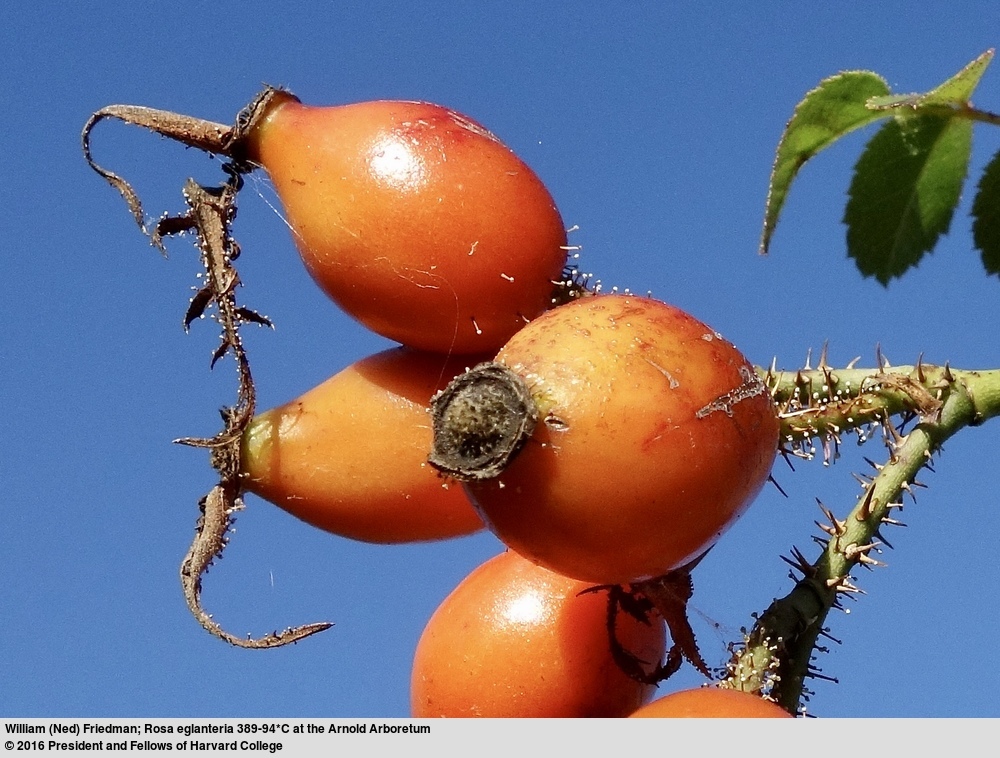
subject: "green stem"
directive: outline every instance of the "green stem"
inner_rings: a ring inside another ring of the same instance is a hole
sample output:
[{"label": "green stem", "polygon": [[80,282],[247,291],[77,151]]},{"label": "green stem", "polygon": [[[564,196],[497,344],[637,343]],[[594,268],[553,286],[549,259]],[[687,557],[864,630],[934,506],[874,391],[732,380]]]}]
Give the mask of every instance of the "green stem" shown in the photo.
[{"label": "green stem", "polygon": [[971,121],[1000,126],[1000,114],[995,113],[977,108],[968,103],[959,103],[923,102],[919,96],[904,102],[896,103],[888,107],[881,107],[876,109],[886,112],[887,115],[899,112],[945,118],[961,118]]},{"label": "green stem", "polygon": [[832,369],[826,366],[789,372],[758,368],[778,406],[781,422],[782,441],[787,444],[795,444],[818,438],[836,438],[844,432],[863,429],[883,422],[891,416],[909,413],[932,419],[940,412],[942,392],[955,380],[987,389],[1000,383],[995,377],[999,371],[970,371],[920,363],[879,369]]},{"label": "green stem", "polygon": [[[824,509],[828,522],[820,526],[828,537],[822,555],[811,565],[796,548],[788,561],[803,576],[787,596],[775,601],[758,619],[741,649],[735,651],[724,686],[752,692],[765,691],[791,713],[799,711],[805,679],[817,675],[810,662],[830,609],[838,606],[841,595],[860,592],[853,584],[849,573],[859,562],[871,567],[881,564],[871,555],[879,549],[882,528],[894,523],[890,515],[892,509],[900,506],[900,496],[914,484],[918,473],[947,439],[964,427],[978,425],[1000,414],[1000,370],[980,371],[958,371],[937,367],[918,366],[865,372],[870,381],[890,375],[907,377],[941,401],[938,409],[921,413],[921,421],[903,437],[887,419],[882,419],[890,436],[890,459],[877,472],[846,518],[840,520]],[[797,379],[790,384],[780,382],[772,387],[777,398],[794,396]],[[899,383],[889,382],[885,391],[870,383],[869,393],[901,391]],[[917,392],[910,401],[920,400]]]},{"label": "green stem", "polygon": [[1000,114],[982,110],[966,104],[959,107],[955,110],[954,114],[972,121],[990,124],[996,126],[1000,126]]}]

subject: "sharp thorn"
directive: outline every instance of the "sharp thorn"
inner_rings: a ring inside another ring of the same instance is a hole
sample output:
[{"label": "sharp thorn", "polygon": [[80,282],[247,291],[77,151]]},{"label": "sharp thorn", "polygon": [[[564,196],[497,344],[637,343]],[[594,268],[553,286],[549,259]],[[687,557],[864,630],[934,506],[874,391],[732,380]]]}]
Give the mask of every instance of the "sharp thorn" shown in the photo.
[{"label": "sharp thorn", "polygon": [[872,557],[865,553],[858,554],[858,562],[867,567],[877,567],[875,566],[883,567],[887,566],[887,564]]},{"label": "sharp thorn", "polygon": [[855,586],[845,579],[837,585],[837,591],[848,597],[859,594],[866,594],[865,591]]},{"label": "sharp thorn", "polygon": [[861,556],[878,547],[878,543],[874,542],[861,545],[854,543],[850,544],[842,551],[845,558],[850,559]]},{"label": "sharp thorn", "polygon": [[828,389],[828,394],[832,399],[833,389],[837,384],[839,380],[833,373],[829,366],[824,366],[823,371],[824,379]]},{"label": "sharp thorn", "polygon": [[[790,566],[795,570],[801,572],[801,569],[797,562],[791,558],[783,555],[779,556],[781,560]],[[798,578],[794,574],[790,572],[789,575],[794,581],[798,581]]]},{"label": "sharp thorn", "polygon": [[874,485],[868,489],[868,490],[866,495],[856,516],[857,520],[860,522],[868,521],[872,514],[872,504],[874,500]]},{"label": "sharp thorn", "polygon": [[826,628],[820,629],[818,634],[830,640],[839,645],[842,645],[842,641],[832,636]]},{"label": "sharp thorn", "polygon": [[885,369],[891,368],[891,363],[882,352],[880,342],[876,346],[876,357],[877,367],[880,373],[884,372]]},{"label": "sharp thorn", "polygon": [[837,536],[844,534],[846,530],[846,522],[837,519],[830,509],[829,509],[816,497],[816,501],[821,511],[829,521]]},{"label": "sharp thorn", "polygon": [[856,479],[863,488],[868,488],[871,484],[873,480],[872,478],[856,472],[851,472],[852,476]]},{"label": "sharp thorn", "polygon": [[839,685],[839,681],[837,678],[833,677],[820,673],[816,670],[811,669],[806,672],[805,676],[812,678],[828,681]]},{"label": "sharp thorn", "polygon": [[874,536],[878,538],[880,542],[890,549],[894,549],[894,547],[884,536],[878,528],[874,530]]},{"label": "sharp thorn", "polygon": [[837,536],[836,530],[833,526],[817,521],[815,521],[816,526],[822,530],[822,531],[831,536]]},{"label": "sharp thorn", "polygon": [[818,570],[813,566],[797,547],[793,546],[790,551],[792,557],[781,556],[781,559],[805,577],[814,577]]}]

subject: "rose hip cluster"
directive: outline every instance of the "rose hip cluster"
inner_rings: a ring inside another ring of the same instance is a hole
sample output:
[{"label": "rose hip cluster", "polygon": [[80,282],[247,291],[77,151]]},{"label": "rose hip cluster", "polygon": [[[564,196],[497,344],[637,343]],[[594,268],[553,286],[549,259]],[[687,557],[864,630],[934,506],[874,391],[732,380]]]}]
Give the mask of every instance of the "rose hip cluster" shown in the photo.
[{"label": "rose hip cluster", "polygon": [[[266,170],[279,195],[303,263],[322,290],[359,323],[401,345],[359,361],[293,401],[257,415],[242,436],[242,486],[318,528],[353,539],[383,543],[440,540],[488,528],[510,549],[474,570],[436,610],[417,646],[411,684],[413,716],[627,716],[646,705],[655,691],[648,678],[627,672],[622,659],[657,665],[667,652],[664,621],[655,607],[622,614],[609,639],[607,603],[598,588],[653,581],[698,560],[753,500],[770,474],[778,444],[778,420],[772,400],[750,361],[714,330],[674,306],[646,297],[577,291],[566,295],[567,231],[553,199],[537,175],[491,132],[465,115],[425,102],[379,101],[332,107],[309,107],[287,92],[271,90],[242,137],[239,159]],[[760,697],[717,697],[708,689],[704,715],[752,715]]]}]

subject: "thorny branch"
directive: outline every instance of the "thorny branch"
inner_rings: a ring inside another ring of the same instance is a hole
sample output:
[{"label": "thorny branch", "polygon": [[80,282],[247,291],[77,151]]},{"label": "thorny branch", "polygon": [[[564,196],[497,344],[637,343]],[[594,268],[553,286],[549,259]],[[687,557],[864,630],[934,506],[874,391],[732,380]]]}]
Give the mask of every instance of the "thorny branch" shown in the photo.
[{"label": "thorny branch", "polygon": [[[797,547],[784,560],[792,566],[797,584],[787,596],[776,600],[759,618],[731,659],[723,686],[766,694],[790,712],[797,713],[807,695],[804,685],[806,678],[827,678],[812,663],[820,636],[830,637],[824,623],[830,609],[838,607],[843,596],[861,593],[850,573],[859,564],[869,569],[883,564],[873,556],[889,545],[881,529],[901,523],[891,517],[892,510],[902,508],[901,495],[919,485],[916,478],[945,441],[963,427],[979,425],[1000,412],[1000,371],[962,371],[921,364],[891,368],[879,358],[880,370],[832,370],[822,359],[818,368],[799,371],[792,378],[769,370],[766,380],[780,406],[786,444],[798,444],[814,436],[824,440],[824,456],[828,460],[843,432],[876,424],[882,427],[890,458],[883,466],[870,461],[876,475],[862,478],[863,492],[846,518],[840,519],[820,503],[824,521],[816,523],[824,533],[821,556],[812,564]],[[892,421],[893,414],[916,418],[917,424],[905,435]]]},{"label": "thorny branch", "polygon": [[[215,306],[215,317],[221,327],[221,342],[212,357],[211,366],[230,352],[235,358],[238,376],[237,400],[234,406],[222,409],[223,429],[212,438],[181,438],[174,442],[210,449],[212,467],[218,472],[219,482],[199,503],[201,514],[197,522],[195,537],[180,567],[180,576],[186,601],[191,612],[208,632],[234,645],[247,648],[268,648],[293,643],[330,627],[327,622],[309,624],[271,633],[259,638],[238,637],[224,630],[201,606],[201,579],[215,559],[222,556],[235,513],[243,508],[240,481],[240,440],[255,411],[255,390],[248,360],[238,330],[246,322],[270,326],[270,321],[254,311],[237,304],[236,290],[240,282],[234,263],[240,251],[230,232],[236,212],[236,197],[242,185],[241,170],[229,162],[223,166],[230,177],[222,186],[211,188],[201,186],[191,179],[185,183],[184,194],[189,210],[186,214],[161,218],[150,234],[147,229],[139,197],[126,180],[96,164],[90,155],[89,132],[104,117],[113,116],[127,121],[136,114],[118,111],[133,106],[112,106],[94,114],[85,127],[82,138],[85,156],[90,166],[122,194],[141,229],[150,236],[152,244],[164,252],[164,237],[195,231],[207,282],[194,296],[184,318],[185,330],[211,306]],[[215,135],[220,139],[229,139],[230,133],[220,126]],[[176,125],[168,124],[164,128],[176,129]]]}]

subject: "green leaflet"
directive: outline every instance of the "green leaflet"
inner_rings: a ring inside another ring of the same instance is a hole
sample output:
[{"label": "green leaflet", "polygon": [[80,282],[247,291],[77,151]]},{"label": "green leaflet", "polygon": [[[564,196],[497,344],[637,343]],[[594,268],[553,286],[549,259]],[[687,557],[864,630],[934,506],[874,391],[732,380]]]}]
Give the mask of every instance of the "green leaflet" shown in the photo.
[{"label": "green leaflet", "polygon": [[[770,183],[760,250],[766,253],[790,185],[801,166],[814,155],[851,130],[883,118],[892,118],[871,140],[856,165],[843,220],[847,227],[848,252],[864,276],[874,276],[885,285],[917,263],[948,230],[968,168],[972,128],[970,99],[995,53],[989,49],[939,86],[923,94],[892,94],[882,77],[867,71],[844,72],[824,81],[798,105],[780,141]],[[984,175],[973,211],[975,239],[989,273],[1000,273],[1000,209],[1000,164],[1000,156],[994,159],[990,176]]]},{"label": "green leaflet", "polygon": [[917,113],[923,111],[943,115],[940,107],[955,108],[969,105],[971,97],[994,55],[993,49],[987,51],[968,64],[957,74],[931,91],[922,94],[888,95],[872,97],[867,101],[867,108],[878,111],[898,111],[905,108]]},{"label": "green leaflet", "polygon": [[1000,275],[1000,153],[997,153],[986,167],[980,180],[971,213],[973,217],[973,237],[976,247],[980,250],[983,264],[988,274]]},{"label": "green leaflet", "polygon": [[823,80],[818,87],[809,92],[797,106],[779,142],[770,180],[765,213],[764,225],[760,243],[760,252],[766,254],[790,185],[801,167],[813,156],[846,134],[887,115],[867,108],[866,103],[870,98],[890,93],[888,85],[878,74],[867,71],[847,71]]},{"label": "green leaflet", "polygon": [[958,110],[966,106],[994,55],[989,49],[944,83],[925,94],[874,97],[868,103],[869,108],[893,115],[895,120],[887,124],[872,139],[856,165],[844,218],[846,224],[848,252],[863,275],[875,277],[884,285],[917,264],[923,255],[933,249],[941,235],[947,233],[967,172],[971,150],[972,122],[959,116]]},{"label": "green leaflet", "polygon": [[962,70],[945,82],[927,93],[919,96],[919,105],[967,105],[976,87],[981,79],[995,52],[991,49],[987,51],[965,66]]},{"label": "green leaflet", "polygon": [[964,119],[923,115],[891,120],[872,138],[856,165],[843,220],[847,227],[848,252],[864,276],[873,276],[884,285],[918,263],[921,257],[932,249],[941,235],[947,233],[966,175],[971,149],[972,122]]}]

